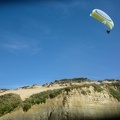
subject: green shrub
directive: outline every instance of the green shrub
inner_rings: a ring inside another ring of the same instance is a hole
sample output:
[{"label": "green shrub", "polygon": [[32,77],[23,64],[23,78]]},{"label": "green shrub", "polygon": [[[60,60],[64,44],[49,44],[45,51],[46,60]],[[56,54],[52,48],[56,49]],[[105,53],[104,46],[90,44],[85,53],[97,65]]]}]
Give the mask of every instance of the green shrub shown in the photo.
[{"label": "green shrub", "polygon": [[23,111],[26,112],[31,108],[31,104],[30,103],[26,103],[24,104],[23,105]]},{"label": "green shrub", "polygon": [[23,111],[27,112],[31,107],[31,106],[36,104],[45,103],[46,101],[46,99],[51,98],[51,99],[55,97],[61,93],[62,93],[63,89],[59,89],[57,90],[50,90],[35,94],[31,96],[24,101],[22,106],[23,110]]},{"label": "green shrub", "polygon": [[49,96],[51,99],[62,93],[62,90],[64,89],[60,89],[52,91],[51,91],[49,95]]},{"label": "green shrub", "polygon": [[7,94],[0,96],[0,116],[1,116],[12,111],[20,105],[22,101],[19,95],[10,93],[11,94]]},{"label": "green shrub", "polygon": [[113,87],[117,88],[117,89],[120,93],[120,80],[115,82],[114,82],[110,84],[109,85],[109,86],[113,86]]},{"label": "green shrub", "polygon": [[120,101],[120,92],[117,91],[110,87],[108,87],[109,93],[115,98],[119,101]]},{"label": "green shrub", "polygon": [[[79,78],[75,78],[69,79],[67,78],[59,80],[55,80],[52,84],[56,83],[61,84],[69,83],[74,82],[81,83],[79,82],[91,81],[87,78],[81,77]],[[50,84],[51,84],[51,83],[50,82]]]},{"label": "green shrub", "polygon": [[102,86],[97,84],[92,84],[92,86],[93,86],[95,91],[100,92],[104,89],[100,87]]}]

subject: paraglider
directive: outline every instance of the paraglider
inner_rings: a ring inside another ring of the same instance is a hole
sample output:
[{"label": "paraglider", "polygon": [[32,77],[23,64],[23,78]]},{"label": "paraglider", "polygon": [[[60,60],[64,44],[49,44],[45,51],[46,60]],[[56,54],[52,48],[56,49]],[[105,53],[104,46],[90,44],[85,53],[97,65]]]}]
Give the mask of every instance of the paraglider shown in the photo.
[{"label": "paraglider", "polygon": [[99,21],[104,24],[107,28],[107,33],[109,34],[111,29],[114,27],[114,23],[110,17],[103,11],[99,9],[94,9],[90,15],[91,16]]}]

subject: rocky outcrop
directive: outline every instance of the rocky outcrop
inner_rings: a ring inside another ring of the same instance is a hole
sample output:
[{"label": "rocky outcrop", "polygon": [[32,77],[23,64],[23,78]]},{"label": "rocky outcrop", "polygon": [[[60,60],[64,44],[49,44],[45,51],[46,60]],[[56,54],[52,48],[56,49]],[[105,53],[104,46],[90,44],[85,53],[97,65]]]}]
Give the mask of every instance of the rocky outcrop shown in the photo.
[{"label": "rocky outcrop", "polygon": [[[116,97],[112,95],[108,88],[108,85],[102,85],[99,89],[97,88],[93,85],[88,85],[90,86],[75,87],[69,88],[69,90],[63,92],[56,97],[52,99],[48,98],[45,103],[44,103],[37,105],[32,106],[27,112],[24,112],[21,107],[15,111],[8,114],[0,118],[0,120],[85,120],[87,119],[92,120],[96,120],[110,119],[114,119],[120,117],[120,102],[119,95]],[[119,89],[119,85],[118,87],[112,86],[110,86],[110,89],[112,89],[118,93],[120,92]]]}]

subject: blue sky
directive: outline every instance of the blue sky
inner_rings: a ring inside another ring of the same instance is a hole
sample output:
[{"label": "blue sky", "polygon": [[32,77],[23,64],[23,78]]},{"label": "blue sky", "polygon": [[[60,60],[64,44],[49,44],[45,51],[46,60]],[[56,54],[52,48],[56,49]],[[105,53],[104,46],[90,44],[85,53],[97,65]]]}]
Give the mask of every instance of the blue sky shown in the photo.
[{"label": "blue sky", "polygon": [[[51,0],[53,1],[45,0],[26,0],[25,2],[22,0],[5,0],[4,2],[0,1],[0,88],[7,88],[14,89],[22,86],[29,85],[37,84],[41,85],[48,82],[65,78],[86,77],[90,79],[97,80],[112,79],[120,79],[120,14],[120,0],[68,0]],[[96,8],[98,8],[104,11],[113,19],[115,26],[109,35],[106,33],[106,29],[104,25],[91,17],[90,16],[91,11]]]}]

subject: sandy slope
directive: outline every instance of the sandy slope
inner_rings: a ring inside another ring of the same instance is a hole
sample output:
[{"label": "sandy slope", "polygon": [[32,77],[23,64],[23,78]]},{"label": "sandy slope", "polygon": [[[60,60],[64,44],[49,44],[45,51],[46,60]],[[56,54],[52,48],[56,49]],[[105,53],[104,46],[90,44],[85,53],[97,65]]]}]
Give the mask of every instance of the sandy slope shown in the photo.
[{"label": "sandy slope", "polygon": [[43,91],[56,89],[63,88],[63,86],[58,86],[48,87],[36,86],[38,87],[25,89],[21,88],[16,90],[10,90],[0,93],[0,96],[6,94],[10,93],[14,93],[20,95],[21,99],[24,100],[33,94],[38,93]]},{"label": "sandy slope", "polygon": [[[43,91],[50,90],[63,88],[71,85],[69,84],[68,84],[61,86],[59,84],[55,84],[49,87],[47,86],[42,87],[44,86],[35,86],[32,88],[28,88],[24,89],[26,88],[22,88],[15,90],[9,90],[4,92],[0,92],[0,96],[6,94],[10,93],[14,93],[20,95],[21,98],[24,102],[24,100],[32,95]],[[75,83],[71,83],[74,85],[78,85],[89,84],[94,83],[99,84],[101,83],[97,82],[93,81],[95,82],[89,82]]]}]

